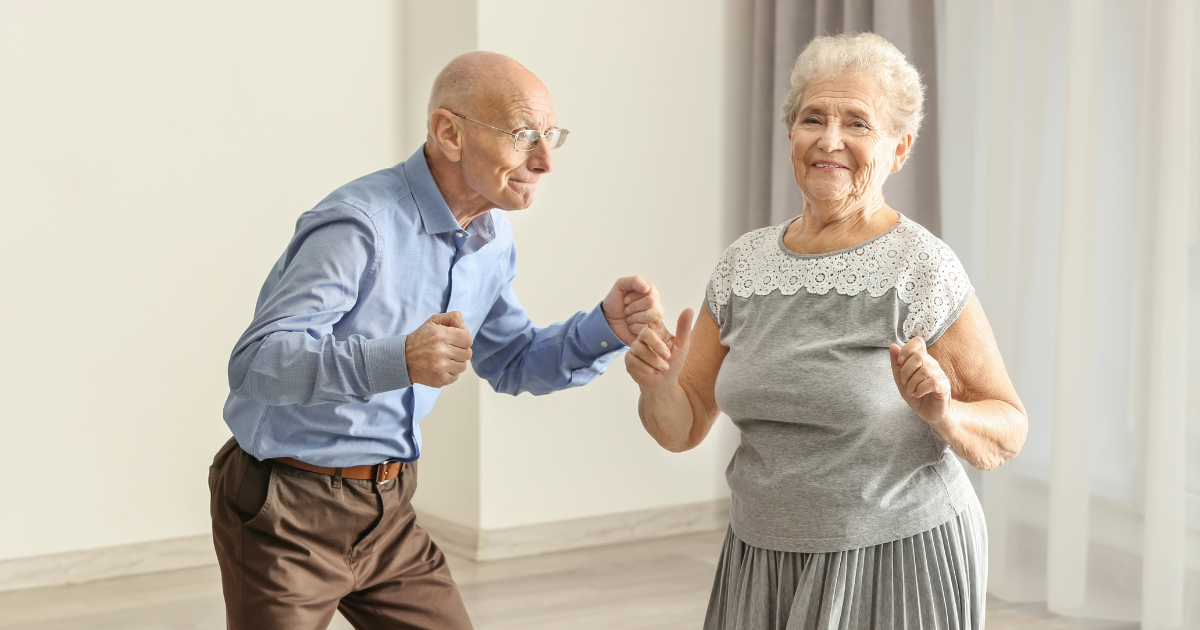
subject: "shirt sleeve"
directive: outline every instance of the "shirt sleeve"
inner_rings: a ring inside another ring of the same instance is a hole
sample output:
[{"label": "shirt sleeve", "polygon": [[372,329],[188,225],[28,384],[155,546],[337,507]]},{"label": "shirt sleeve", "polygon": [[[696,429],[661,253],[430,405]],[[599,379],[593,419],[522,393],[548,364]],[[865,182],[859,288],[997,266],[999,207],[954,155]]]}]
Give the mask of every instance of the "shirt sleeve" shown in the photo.
[{"label": "shirt sleeve", "polygon": [[329,220],[299,230],[272,274],[278,274],[278,281],[264,288],[253,322],[237,342],[229,363],[229,383],[233,395],[271,405],[297,404],[304,406],[334,402],[365,403],[376,393],[410,386],[404,352],[406,336],[371,340],[357,334],[339,340],[334,333],[334,325],[355,306],[364,274],[372,273],[378,236],[369,221],[352,209]]},{"label": "shirt sleeve", "polygon": [[728,319],[728,314],[731,292],[732,276],[736,262],[736,258],[740,252],[741,238],[722,253],[712,273],[706,287],[705,300],[708,311],[714,322],[723,330]]},{"label": "shirt sleeve", "polygon": [[540,395],[586,384],[602,374],[625,344],[618,339],[608,324],[599,305],[590,311],[577,313],[565,321],[542,328],[535,326],[514,294],[511,276],[474,338],[472,364],[477,374],[489,382],[495,391],[514,395],[524,392]]},{"label": "shirt sleeve", "polygon": [[908,297],[909,314],[905,321],[905,339],[921,336],[927,345],[934,344],[957,319],[974,293],[971,283],[963,266],[953,250],[939,240],[926,249],[919,250],[910,263],[910,270],[902,275],[898,283],[903,296]]}]

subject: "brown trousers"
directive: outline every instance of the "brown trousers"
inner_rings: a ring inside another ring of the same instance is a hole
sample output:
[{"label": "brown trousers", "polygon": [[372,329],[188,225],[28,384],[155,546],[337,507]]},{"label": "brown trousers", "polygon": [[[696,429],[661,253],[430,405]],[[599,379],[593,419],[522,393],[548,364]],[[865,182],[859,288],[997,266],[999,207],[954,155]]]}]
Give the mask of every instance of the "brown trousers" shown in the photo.
[{"label": "brown trousers", "polygon": [[470,630],[471,624],[443,554],[417,523],[410,501],[416,486],[416,466],[410,464],[399,478],[382,483],[333,477],[297,469],[275,462],[261,462],[243,451],[233,438],[216,454],[209,478],[214,542],[221,570],[228,628],[232,630],[324,630],[337,609],[359,630],[392,628]]}]

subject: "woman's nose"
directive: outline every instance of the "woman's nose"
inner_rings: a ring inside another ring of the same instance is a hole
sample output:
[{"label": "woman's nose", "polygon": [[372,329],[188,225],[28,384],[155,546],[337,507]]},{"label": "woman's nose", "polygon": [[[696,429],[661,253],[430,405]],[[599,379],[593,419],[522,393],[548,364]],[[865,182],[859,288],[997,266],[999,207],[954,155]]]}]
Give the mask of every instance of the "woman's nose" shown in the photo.
[{"label": "woman's nose", "polygon": [[827,153],[833,153],[841,150],[845,148],[842,135],[842,130],[841,125],[835,123],[831,123],[826,125],[818,141],[818,148]]}]

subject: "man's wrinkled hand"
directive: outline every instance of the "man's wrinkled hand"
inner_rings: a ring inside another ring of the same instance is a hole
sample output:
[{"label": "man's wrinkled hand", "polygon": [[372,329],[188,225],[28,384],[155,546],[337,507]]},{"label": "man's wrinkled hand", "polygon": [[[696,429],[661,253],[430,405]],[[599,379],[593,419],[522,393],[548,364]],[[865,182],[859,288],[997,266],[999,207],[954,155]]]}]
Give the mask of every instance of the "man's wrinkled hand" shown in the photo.
[{"label": "man's wrinkled hand", "polygon": [[465,371],[472,354],[471,347],[473,340],[459,311],[435,314],[407,337],[405,347],[410,382],[440,388],[455,382],[460,374]]},{"label": "man's wrinkled hand", "polygon": [[654,285],[640,276],[631,276],[618,279],[602,303],[602,310],[607,321],[616,336],[625,344],[632,344],[644,328],[649,327],[657,331],[665,332],[666,328],[662,320],[665,311],[658,292]]}]

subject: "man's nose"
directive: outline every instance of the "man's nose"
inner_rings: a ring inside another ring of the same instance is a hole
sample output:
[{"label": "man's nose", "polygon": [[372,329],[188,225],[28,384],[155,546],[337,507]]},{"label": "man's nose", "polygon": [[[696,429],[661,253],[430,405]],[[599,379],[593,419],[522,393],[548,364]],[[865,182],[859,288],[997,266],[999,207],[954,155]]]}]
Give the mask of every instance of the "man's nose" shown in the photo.
[{"label": "man's nose", "polygon": [[542,138],[538,143],[534,150],[530,152],[527,163],[530,170],[539,173],[548,173],[554,169],[554,161],[551,152],[549,142],[546,138]]}]

